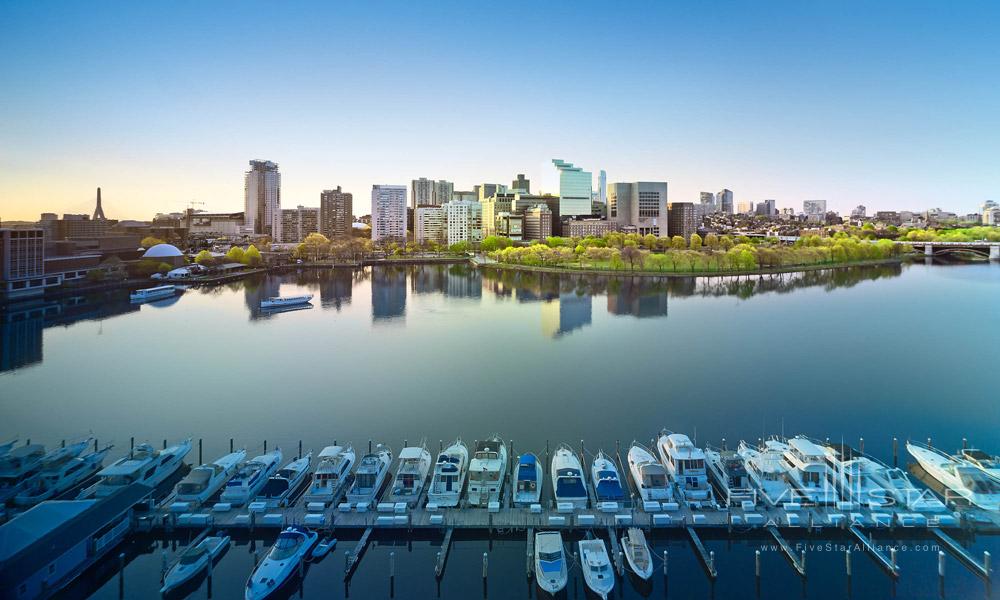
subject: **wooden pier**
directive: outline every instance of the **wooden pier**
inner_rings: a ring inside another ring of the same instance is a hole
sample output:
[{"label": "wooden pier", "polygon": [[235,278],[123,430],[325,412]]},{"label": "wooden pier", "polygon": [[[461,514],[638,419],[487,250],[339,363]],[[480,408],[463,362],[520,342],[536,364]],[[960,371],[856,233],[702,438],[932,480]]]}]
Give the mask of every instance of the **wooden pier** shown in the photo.
[{"label": "wooden pier", "polygon": [[938,529],[931,529],[931,534],[938,539],[948,552],[954,556],[975,574],[980,577],[988,581],[991,579],[990,567],[986,564],[989,559],[989,553],[984,553],[984,561],[981,563],[964,547],[956,540],[945,532]]},{"label": "wooden pier", "polygon": [[717,579],[718,573],[714,563],[714,556],[708,552],[694,528],[690,526],[686,526],[685,528],[690,539],[706,571],[711,579]]},{"label": "wooden pier", "polygon": [[882,551],[873,544],[871,536],[864,534],[857,525],[851,525],[849,528],[850,533],[858,540],[864,549],[876,562],[887,573],[894,578],[899,578],[899,568],[891,558],[886,556]]},{"label": "wooden pier", "polygon": [[450,549],[452,539],[454,532],[454,528],[451,527],[446,530],[441,549],[438,554],[438,555],[435,567],[435,574],[437,578],[442,578],[447,559]]},{"label": "wooden pier", "polygon": [[805,565],[800,555],[796,555],[795,551],[788,542],[781,534],[776,526],[771,525],[766,528],[781,549],[784,554],[798,574],[802,577],[806,577],[806,572]]},{"label": "wooden pier", "polygon": [[368,546],[369,540],[374,530],[372,527],[367,527],[355,547],[353,551],[348,554],[347,563],[345,569],[344,580],[346,581],[350,579],[359,564],[362,557]]}]

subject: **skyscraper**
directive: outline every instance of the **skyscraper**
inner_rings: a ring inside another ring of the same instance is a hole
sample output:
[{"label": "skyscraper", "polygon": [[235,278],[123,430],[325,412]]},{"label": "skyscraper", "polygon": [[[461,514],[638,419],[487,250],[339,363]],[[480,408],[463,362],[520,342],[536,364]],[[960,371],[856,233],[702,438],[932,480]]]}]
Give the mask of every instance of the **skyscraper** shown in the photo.
[{"label": "skyscraper", "polygon": [[806,216],[811,218],[821,220],[825,217],[826,211],[826,200],[807,200],[803,202],[803,212]]},{"label": "skyscraper", "polygon": [[695,215],[695,207],[693,203],[687,202],[673,202],[668,204],[669,226],[669,237],[679,236],[683,237],[686,242],[690,242],[691,237],[697,230],[697,223]]},{"label": "skyscraper", "polygon": [[305,207],[301,205],[293,209],[282,209],[281,242],[286,243],[301,243],[310,233],[319,232],[320,208]]},{"label": "skyscraper", "polygon": [[323,190],[320,195],[320,232],[330,239],[350,237],[352,233],[353,213],[353,198],[351,193],[342,192],[340,185],[334,190]]},{"label": "skyscraper", "polygon": [[530,194],[530,179],[525,178],[524,174],[518,174],[516,178],[512,182],[511,187],[512,191],[519,192],[525,194]]},{"label": "skyscraper", "polygon": [[393,241],[404,243],[407,235],[406,222],[406,186],[398,185],[373,185],[371,199],[371,216],[372,238],[373,242],[382,243]]},{"label": "skyscraper", "polygon": [[415,208],[422,205],[429,205],[433,204],[434,189],[435,181],[421,177],[411,181],[411,207]]},{"label": "skyscraper", "polygon": [[544,240],[552,235],[552,214],[547,205],[540,203],[524,211],[524,240]]},{"label": "skyscraper", "polygon": [[598,198],[601,203],[606,206],[607,204],[607,176],[605,170],[600,170],[598,178]]},{"label": "skyscraper", "polygon": [[726,214],[733,214],[734,210],[733,197],[733,191],[726,189],[724,189],[716,194],[716,201],[718,204],[718,210]]},{"label": "skyscraper", "polygon": [[250,160],[251,169],[245,173],[245,225],[255,234],[271,236],[273,241],[281,243],[281,213],[280,190],[280,175],[277,164],[270,161]]},{"label": "skyscraper", "polygon": [[613,183],[608,186],[608,220],[616,224],[618,229],[627,230],[633,229],[641,235],[652,234],[659,237],[666,237],[668,233],[668,213],[667,208],[668,182],[636,182],[634,183]]},{"label": "skyscraper", "polygon": [[560,214],[562,218],[574,216],[589,216],[592,212],[591,198],[592,174],[561,159],[552,159],[552,162],[560,172]]},{"label": "skyscraper", "polygon": [[451,201],[453,199],[454,189],[454,183],[444,180],[439,180],[434,183],[432,202],[433,204],[439,206]]}]

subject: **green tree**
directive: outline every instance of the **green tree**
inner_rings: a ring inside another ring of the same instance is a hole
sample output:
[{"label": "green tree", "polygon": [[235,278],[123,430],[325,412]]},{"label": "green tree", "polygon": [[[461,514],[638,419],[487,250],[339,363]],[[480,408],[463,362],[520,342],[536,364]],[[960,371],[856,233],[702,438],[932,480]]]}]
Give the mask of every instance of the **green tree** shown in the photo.
[{"label": "green tree", "polygon": [[700,235],[696,233],[693,233],[690,239],[690,248],[693,250],[700,250],[702,246],[702,239]]},{"label": "green tree", "polygon": [[658,243],[658,239],[655,235],[651,234],[646,234],[642,239],[642,243],[645,248],[649,250],[656,250]]},{"label": "green tree", "polygon": [[164,240],[158,238],[153,236],[148,236],[143,238],[140,244],[142,248],[148,249],[156,245],[165,243]]},{"label": "green tree", "polygon": [[677,235],[672,237],[670,245],[671,249],[676,250],[683,250],[686,246],[686,242],[682,236]]},{"label": "green tree", "polygon": [[713,233],[709,233],[705,236],[704,245],[713,250],[717,250],[719,247],[719,239],[717,235]]},{"label": "green tree", "polygon": [[245,263],[245,253],[243,249],[239,246],[233,245],[229,250],[226,255],[227,258],[230,262]]},{"label": "green tree", "polygon": [[172,265],[162,262],[158,264],[156,271],[165,274],[173,269]]},{"label": "green tree", "polygon": [[245,264],[254,267],[260,266],[264,262],[259,250],[258,250],[255,245],[250,245],[244,253]]},{"label": "green tree", "polygon": [[449,250],[454,253],[461,254],[468,253],[472,247],[470,242],[466,240],[463,240],[449,246]]},{"label": "green tree", "polygon": [[491,235],[483,239],[480,245],[480,249],[484,252],[492,252],[506,248],[513,245],[513,241],[506,237]]},{"label": "green tree", "polygon": [[203,250],[197,254],[195,258],[195,263],[204,266],[211,266],[215,264],[215,259],[209,250]]},{"label": "green tree", "polygon": [[555,236],[551,236],[546,239],[546,244],[551,248],[565,246],[566,244],[566,239],[562,237]]},{"label": "green tree", "polygon": [[297,258],[318,260],[329,255],[331,246],[330,240],[322,234],[314,232],[307,235],[301,244],[300,243],[295,252]]}]

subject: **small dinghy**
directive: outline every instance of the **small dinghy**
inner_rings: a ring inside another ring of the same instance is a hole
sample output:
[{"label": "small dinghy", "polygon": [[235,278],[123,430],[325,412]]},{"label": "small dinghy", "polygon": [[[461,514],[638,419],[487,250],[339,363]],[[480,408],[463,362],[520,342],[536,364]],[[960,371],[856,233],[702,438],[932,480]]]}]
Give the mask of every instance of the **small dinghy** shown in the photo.
[{"label": "small dinghy", "polygon": [[585,581],[589,589],[603,600],[607,599],[614,587],[615,579],[604,540],[597,539],[587,539],[579,541],[580,559]]},{"label": "small dinghy", "polygon": [[191,580],[217,559],[228,546],[230,541],[230,536],[210,536],[204,538],[201,542],[186,549],[182,554],[179,560],[166,574],[160,593],[166,594]]},{"label": "small dinghy", "polygon": [[336,547],[337,542],[337,538],[323,538],[314,548],[310,556],[311,560],[319,560],[325,556]]},{"label": "small dinghy", "polygon": [[646,541],[645,535],[641,529],[632,527],[628,529],[627,533],[621,540],[623,551],[629,566],[635,574],[644,580],[648,580],[652,576],[653,570],[653,564],[650,550]]}]

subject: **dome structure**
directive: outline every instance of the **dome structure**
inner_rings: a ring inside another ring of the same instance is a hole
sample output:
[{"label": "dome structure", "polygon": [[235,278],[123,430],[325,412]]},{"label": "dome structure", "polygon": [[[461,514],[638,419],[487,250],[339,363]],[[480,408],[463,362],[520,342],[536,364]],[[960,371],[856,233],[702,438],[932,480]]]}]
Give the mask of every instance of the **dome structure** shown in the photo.
[{"label": "dome structure", "polygon": [[167,258],[182,257],[183,253],[176,247],[170,244],[162,243],[151,247],[143,253],[143,258]]}]

